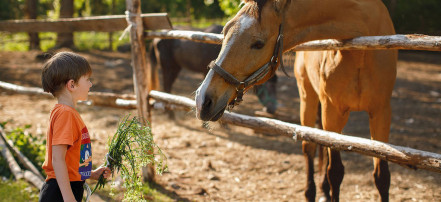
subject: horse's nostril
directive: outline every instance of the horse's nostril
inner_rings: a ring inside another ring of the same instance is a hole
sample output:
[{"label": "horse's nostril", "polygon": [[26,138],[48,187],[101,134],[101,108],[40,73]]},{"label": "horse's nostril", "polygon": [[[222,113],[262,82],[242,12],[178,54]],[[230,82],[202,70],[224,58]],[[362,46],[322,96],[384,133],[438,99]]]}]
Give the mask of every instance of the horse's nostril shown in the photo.
[{"label": "horse's nostril", "polygon": [[211,104],[212,104],[212,100],[207,96],[208,97],[205,97],[202,107],[202,108],[206,108],[204,109],[209,108],[210,108]]}]

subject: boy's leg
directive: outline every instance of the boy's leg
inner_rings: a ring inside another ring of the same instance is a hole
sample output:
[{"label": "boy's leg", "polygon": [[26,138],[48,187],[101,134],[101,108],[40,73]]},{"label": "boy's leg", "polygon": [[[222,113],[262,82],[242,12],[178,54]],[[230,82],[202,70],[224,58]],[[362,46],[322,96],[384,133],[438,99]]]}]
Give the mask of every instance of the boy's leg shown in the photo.
[{"label": "boy's leg", "polygon": [[51,179],[49,180],[43,184],[41,191],[40,190],[39,202],[48,202],[63,201],[62,195],[60,190],[56,181],[56,179]]}]

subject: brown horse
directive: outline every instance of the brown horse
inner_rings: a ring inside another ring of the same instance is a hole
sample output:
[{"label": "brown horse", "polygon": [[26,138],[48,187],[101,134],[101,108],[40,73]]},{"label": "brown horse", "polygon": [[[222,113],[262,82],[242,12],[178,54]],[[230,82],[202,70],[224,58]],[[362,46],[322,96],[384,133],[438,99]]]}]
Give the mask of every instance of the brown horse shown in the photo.
[{"label": "brown horse", "polygon": [[[250,87],[265,81],[273,74],[280,60],[282,50],[286,51],[303,42],[324,39],[347,39],[360,36],[387,35],[395,33],[392,22],[386,8],[380,0],[310,0],[306,1],[294,0],[248,0],[235,17],[228,22],[224,28],[224,39],[221,51],[217,58],[210,66],[212,68],[196,92],[197,117],[206,121],[216,121],[221,117],[227,105],[236,100]],[[323,51],[297,52],[294,71],[295,71],[301,103],[301,125],[314,126],[319,102],[321,106],[323,129],[340,133],[347,122],[350,111],[366,111],[369,115],[371,139],[388,142],[391,117],[390,99],[396,75],[397,50],[371,50],[337,51]],[[327,199],[338,202],[340,185],[345,174],[339,151],[328,148],[328,165],[321,188]],[[388,201],[388,192],[390,184],[390,172],[386,161],[374,157],[374,169],[373,174],[376,186],[379,191],[382,201]],[[313,161],[316,150],[316,144],[309,142],[302,142],[307,168],[307,180],[305,194],[308,201],[315,201],[316,190],[313,176],[314,172]]]}]

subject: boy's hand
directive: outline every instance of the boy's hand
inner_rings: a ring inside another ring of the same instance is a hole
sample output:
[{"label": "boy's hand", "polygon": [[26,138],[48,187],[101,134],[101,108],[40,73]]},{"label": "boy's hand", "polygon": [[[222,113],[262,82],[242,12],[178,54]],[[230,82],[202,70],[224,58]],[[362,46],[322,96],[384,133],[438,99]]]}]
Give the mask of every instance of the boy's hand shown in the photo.
[{"label": "boy's hand", "polygon": [[92,171],[90,178],[95,180],[99,180],[97,179],[99,178],[102,173],[105,179],[106,177],[106,180],[109,176],[110,178],[111,172],[111,171],[108,167],[100,166],[100,167]]}]

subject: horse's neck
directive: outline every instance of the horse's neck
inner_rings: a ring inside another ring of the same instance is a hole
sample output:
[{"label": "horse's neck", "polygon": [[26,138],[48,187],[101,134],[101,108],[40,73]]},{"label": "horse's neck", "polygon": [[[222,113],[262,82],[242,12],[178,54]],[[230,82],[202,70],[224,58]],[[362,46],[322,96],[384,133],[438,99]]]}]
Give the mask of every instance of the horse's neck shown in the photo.
[{"label": "horse's neck", "polygon": [[[285,13],[285,24],[286,48],[290,48],[301,43],[308,41],[324,39],[347,39],[365,35],[378,34],[375,30],[379,28],[374,26],[371,22],[385,17],[384,12],[388,12],[377,5],[382,1],[367,1],[360,4],[356,1],[348,0],[335,0],[331,1],[327,0],[312,0],[310,1],[294,1],[290,4]],[[379,8],[381,9],[375,10],[366,11],[372,8]],[[393,25],[392,30],[393,33]]]}]

